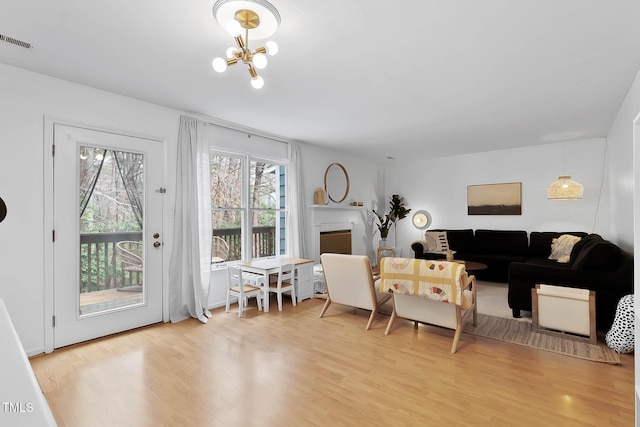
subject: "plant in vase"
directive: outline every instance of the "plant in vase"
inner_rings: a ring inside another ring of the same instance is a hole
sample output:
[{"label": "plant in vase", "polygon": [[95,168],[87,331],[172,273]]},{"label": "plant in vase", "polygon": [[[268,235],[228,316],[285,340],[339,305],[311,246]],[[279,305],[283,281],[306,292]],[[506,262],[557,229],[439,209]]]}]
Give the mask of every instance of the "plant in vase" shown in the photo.
[{"label": "plant in vase", "polygon": [[[378,219],[377,227],[380,232],[381,240],[386,243],[380,243],[380,247],[387,247],[386,240],[390,229],[392,225],[395,227],[398,221],[406,217],[411,210],[406,208],[404,204],[404,199],[398,195],[392,195],[389,202],[390,208],[390,212],[387,214],[381,214],[373,210],[373,212]],[[393,244],[396,246],[397,241]]]},{"label": "plant in vase", "polygon": [[380,233],[380,240],[379,247],[386,247],[386,241],[392,222],[389,214],[382,215],[374,210],[373,209],[373,213],[377,216],[378,222],[377,227]]}]

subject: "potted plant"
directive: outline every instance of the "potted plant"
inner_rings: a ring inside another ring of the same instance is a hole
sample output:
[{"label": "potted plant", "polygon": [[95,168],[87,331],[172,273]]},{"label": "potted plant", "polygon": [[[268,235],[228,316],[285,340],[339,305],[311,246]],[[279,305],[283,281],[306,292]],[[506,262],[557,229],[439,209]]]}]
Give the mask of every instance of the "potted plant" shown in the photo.
[{"label": "potted plant", "polygon": [[398,221],[406,217],[411,210],[405,207],[403,198],[396,194],[391,196],[389,204],[390,206],[390,212],[387,214],[381,214],[373,210],[373,212],[379,220],[377,225],[381,238],[380,247],[385,247],[389,231],[392,225],[395,227]]},{"label": "potted plant", "polygon": [[378,218],[378,222],[377,227],[380,233],[380,239],[381,241],[379,245],[382,247],[386,246],[386,241],[392,222],[390,218],[390,214],[383,215],[373,210],[373,212],[376,216]]}]

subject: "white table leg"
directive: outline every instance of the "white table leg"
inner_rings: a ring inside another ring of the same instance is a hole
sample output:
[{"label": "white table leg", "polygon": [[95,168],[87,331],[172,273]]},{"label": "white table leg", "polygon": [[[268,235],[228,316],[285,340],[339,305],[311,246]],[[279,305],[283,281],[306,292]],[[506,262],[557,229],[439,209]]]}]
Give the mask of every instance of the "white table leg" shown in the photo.
[{"label": "white table leg", "polygon": [[268,271],[264,271],[264,296],[263,303],[264,301],[263,308],[264,312],[269,312],[269,301],[270,297],[269,292],[269,275]]}]

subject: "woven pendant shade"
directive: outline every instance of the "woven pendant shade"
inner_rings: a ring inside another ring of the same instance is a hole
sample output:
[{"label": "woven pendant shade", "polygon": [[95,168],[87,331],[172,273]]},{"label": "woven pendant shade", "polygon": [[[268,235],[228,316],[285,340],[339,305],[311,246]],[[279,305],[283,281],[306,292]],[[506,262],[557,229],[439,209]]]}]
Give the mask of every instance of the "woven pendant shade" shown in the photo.
[{"label": "woven pendant shade", "polygon": [[559,178],[547,187],[547,195],[548,199],[563,200],[569,200],[582,199],[583,195],[583,186],[576,181],[572,180],[570,176],[560,176]]}]

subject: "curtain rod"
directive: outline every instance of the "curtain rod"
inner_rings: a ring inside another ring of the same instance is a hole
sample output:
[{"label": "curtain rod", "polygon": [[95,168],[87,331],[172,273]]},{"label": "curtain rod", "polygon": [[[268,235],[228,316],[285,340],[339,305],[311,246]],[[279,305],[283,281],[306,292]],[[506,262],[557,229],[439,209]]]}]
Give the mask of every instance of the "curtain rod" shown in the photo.
[{"label": "curtain rod", "polygon": [[217,126],[232,130],[241,132],[271,140],[277,142],[288,144],[301,141],[299,141],[262,131],[242,125],[221,119],[215,118],[200,114],[194,113],[180,115],[190,115],[211,125]]}]

